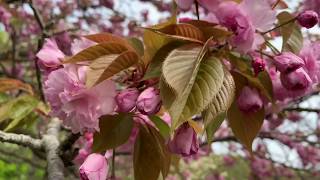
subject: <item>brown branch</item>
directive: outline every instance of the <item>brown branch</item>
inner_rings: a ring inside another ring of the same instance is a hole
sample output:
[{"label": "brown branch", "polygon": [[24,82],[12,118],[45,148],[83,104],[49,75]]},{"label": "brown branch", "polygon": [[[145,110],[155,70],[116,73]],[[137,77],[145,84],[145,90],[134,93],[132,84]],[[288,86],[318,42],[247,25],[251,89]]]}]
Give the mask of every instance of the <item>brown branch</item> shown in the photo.
[{"label": "brown branch", "polygon": [[319,113],[320,111],[320,109],[305,108],[302,108],[299,107],[295,108],[287,108],[283,110],[286,111],[291,111],[306,112],[312,112]]},{"label": "brown branch", "polygon": [[[47,35],[44,22],[43,22],[42,18],[39,13],[38,10],[34,7],[33,2],[32,0],[29,0],[28,3],[33,12],[35,18],[41,30],[41,36],[39,40],[38,41],[38,45],[37,50],[38,52],[41,48],[43,44],[44,40]],[[35,58],[36,76],[41,99],[43,101],[45,101],[45,99],[42,87],[41,75],[40,68],[38,64],[38,60],[39,59]]]}]

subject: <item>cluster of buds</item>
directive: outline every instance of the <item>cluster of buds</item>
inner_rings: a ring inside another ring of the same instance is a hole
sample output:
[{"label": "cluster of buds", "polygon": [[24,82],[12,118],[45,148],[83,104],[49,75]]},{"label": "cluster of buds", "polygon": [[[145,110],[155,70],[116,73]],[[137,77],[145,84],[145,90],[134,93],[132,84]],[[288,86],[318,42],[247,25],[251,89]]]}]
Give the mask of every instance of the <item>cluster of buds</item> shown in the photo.
[{"label": "cluster of buds", "polygon": [[157,89],[153,87],[149,87],[142,92],[140,93],[138,89],[134,88],[132,88],[126,89],[122,91],[116,96],[116,100],[118,107],[118,111],[121,112],[129,112],[135,109],[135,108],[142,114],[147,115],[151,115],[157,113],[160,109],[162,104],[159,89]]}]

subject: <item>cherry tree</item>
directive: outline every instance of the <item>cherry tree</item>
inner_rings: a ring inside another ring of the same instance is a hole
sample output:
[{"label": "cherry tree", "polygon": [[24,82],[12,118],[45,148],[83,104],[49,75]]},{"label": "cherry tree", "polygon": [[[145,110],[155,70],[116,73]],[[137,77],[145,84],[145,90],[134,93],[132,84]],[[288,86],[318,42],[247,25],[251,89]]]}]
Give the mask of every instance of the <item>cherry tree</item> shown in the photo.
[{"label": "cherry tree", "polygon": [[[301,1],[295,8],[288,8],[293,3],[282,0],[207,0],[145,1],[81,0],[75,1],[7,0],[0,3],[0,54],[1,60],[0,97],[0,140],[4,145],[10,143],[29,148],[37,159],[45,162],[47,179],[79,178],[86,180],[120,179],[126,176],[139,180],[162,179],[234,179],[215,167],[210,169],[202,177],[193,174],[191,164],[197,161],[208,162],[202,159],[217,153],[226,168],[230,168],[244,161],[249,164],[250,172],[246,178],[255,179],[299,178],[318,177],[320,164],[320,127],[318,102],[320,74],[319,12],[320,2],[309,0]],[[134,173],[116,175],[123,164],[130,164]],[[280,159],[274,156],[279,148],[284,151]],[[287,154],[294,154],[295,161],[289,162]],[[179,164],[185,165],[184,172],[179,171]],[[122,160],[127,157],[131,162]]]}]

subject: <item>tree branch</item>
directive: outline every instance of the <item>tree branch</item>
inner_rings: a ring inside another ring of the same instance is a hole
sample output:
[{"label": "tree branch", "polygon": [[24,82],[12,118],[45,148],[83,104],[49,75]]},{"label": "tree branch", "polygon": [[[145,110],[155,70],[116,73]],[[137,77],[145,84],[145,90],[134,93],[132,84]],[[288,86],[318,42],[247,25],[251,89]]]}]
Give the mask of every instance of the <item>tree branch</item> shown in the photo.
[{"label": "tree branch", "polygon": [[42,137],[47,157],[47,161],[48,165],[47,166],[48,180],[63,180],[64,178],[64,173],[63,175],[64,167],[62,161],[59,156],[59,147],[60,143],[58,139],[59,132],[60,128],[60,121],[55,118],[54,117],[48,125],[47,133]]},{"label": "tree branch", "polygon": [[42,144],[41,140],[32,138],[32,137],[25,135],[20,134],[8,133],[1,131],[0,132],[0,141],[2,142],[6,142],[15,144],[23,146],[32,148],[33,149],[42,149]]}]

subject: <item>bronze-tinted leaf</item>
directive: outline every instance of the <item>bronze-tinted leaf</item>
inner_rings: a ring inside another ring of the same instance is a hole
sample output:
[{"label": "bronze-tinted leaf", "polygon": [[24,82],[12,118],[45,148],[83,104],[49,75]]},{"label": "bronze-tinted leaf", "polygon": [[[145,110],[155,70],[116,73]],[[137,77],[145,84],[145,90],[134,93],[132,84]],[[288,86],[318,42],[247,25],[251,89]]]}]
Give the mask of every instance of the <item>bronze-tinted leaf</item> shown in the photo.
[{"label": "bronze-tinted leaf", "polygon": [[237,106],[236,101],[231,105],[231,106],[227,113],[227,115],[230,128],[231,127],[232,131],[237,139],[246,147],[248,151],[252,152],[252,144],[255,137],[256,137],[260,130],[262,126],[264,118],[264,108],[263,108],[258,111],[254,113],[248,114],[241,112]]},{"label": "bronze-tinted leaf", "polygon": [[139,62],[139,57],[135,52],[131,51],[126,51],[120,54],[114,54],[102,56],[93,61],[90,65],[89,72],[88,70],[87,77],[87,86],[89,86],[90,87],[99,83],[128,68]]},{"label": "bronze-tinted leaf", "polygon": [[156,180],[159,178],[160,172],[165,179],[169,171],[171,157],[164,140],[162,136],[153,127],[149,127],[141,126],[139,132],[139,133],[134,146],[134,153],[133,160],[134,174],[135,180]]},{"label": "bronze-tinted leaf", "polygon": [[201,30],[194,26],[190,24],[185,24],[181,23],[183,24],[173,24],[160,29],[158,29],[146,28],[156,33],[158,33],[170,38],[182,40],[189,41],[196,43],[203,43],[207,40],[204,37],[204,35]]},{"label": "bronze-tinted leaf", "polygon": [[125,46],[121,44],[113,42],[104,42],[106,43],[101,43],[90,47],[81,51],[75,55],[67,59],[66,59],[64,63],[73,63],[87,61],[92,61],[102,56],[106,55],[115,54],[119,54],[123,52],[128,50],[129,49]]},{"label": "bronze-tinted leaf", "polygon": [[26,92],[32,95],[33,95],[33,91],[31,85],[24,83],[21,81],[16,79],[4,78],[0,78],[0,92],[2,92],[14,90],[21,90]]},{"label": "bronze-tinted leaf", "polygon": [[99,123],[100,131],[95,133],[94,135],[93,146],[93,151],[96,152],[100,152],[115,148],[125,143],[129,139],[133,125],[133,123],[132,114],[128,114],[122,113],[123,114],[113,115],[106,115],[101,117]]},{"label": "bronze-tinted leaf", "polygon": [[99,44],[99,43],[103,43],[114,42],[121,44],[129,48],[131,47],[127,40],[126,39],[119,36],[114,35],[110,33],[105,32],[103,33],[94,34],[83,36],[86,38]]}]

